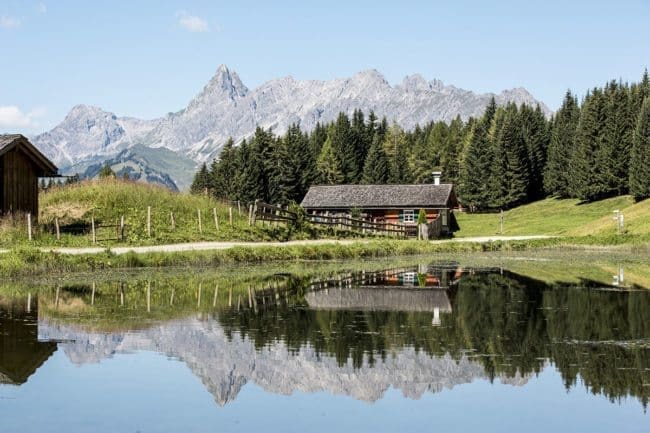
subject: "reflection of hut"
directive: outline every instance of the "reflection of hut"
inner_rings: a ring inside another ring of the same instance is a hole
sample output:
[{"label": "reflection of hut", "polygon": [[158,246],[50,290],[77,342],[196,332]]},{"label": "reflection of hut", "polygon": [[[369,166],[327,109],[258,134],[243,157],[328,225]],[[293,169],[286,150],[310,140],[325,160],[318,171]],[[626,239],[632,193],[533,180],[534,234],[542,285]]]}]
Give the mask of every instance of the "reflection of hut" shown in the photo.
[{"label": "reflection of hut", "polygon": [[330,289],[314,291],[307,293],[305,298],[312,309],[335,310],[401,311],[420,312],[433,312],[436,307],[443,312],[452,312],[452,307],[446,292],[442,290],[428,291],[423,290],[393,289],[387,290],[371,288],[334,288]]},{"label": "reflection of hut", "polygon": [[442,290],[381,289],[377,288],[362,288],[336,288],[313,291],[306,294],[305,298],[311,309],[322,310],[345,310],[368,311],[419,312],[434,312],[433,325],[441,324],[439,314],[452,312],[452,307],[446,291]]},{"label": "reflection of hut", "polygon": [[26,382],[29,377],[52,355],[58,346],[53,342],[39,342],[37,337],[38,329],[37,324],[38,320],[37,303],[32,299],[29,306],[26,299],[16,302],[0,302],[0,354],[0,383],[19,385]]}]

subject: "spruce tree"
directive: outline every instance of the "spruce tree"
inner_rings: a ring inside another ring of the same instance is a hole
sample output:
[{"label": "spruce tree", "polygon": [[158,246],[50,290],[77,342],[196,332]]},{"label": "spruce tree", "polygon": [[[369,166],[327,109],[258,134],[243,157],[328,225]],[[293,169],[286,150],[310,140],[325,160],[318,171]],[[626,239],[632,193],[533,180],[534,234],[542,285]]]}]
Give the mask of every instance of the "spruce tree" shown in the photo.
[{"label": "spruce tree", "polygon": [[327,126],[317,121],[316,125],[309,135],[309,145],[312,153],[312,157],[314,161],[317,159],[321,152],[323,144],[324,144],[327,138],[328,132]]},{"label": "spruce tree", "polygon": [[316,165],[318,176],[318,184],[333,185],[344,183],[344,178],[339,160],[335,154],[332,142],[329,137],[328,137],[323,146],[317,161]]},{"label": "spruce tree", "polygon": [[350,122],[348,117],[345,113],[341,112],[337,118],[336,122],[328,129],[328,138],[330,139],[333,151],[338,159],[344,179],[342,180],[346,183],[354,184],[358,181],[359,173],[356,150],[353,144],[353,136]]},{"label": "spruce tree", "polygon": [[296,179],[296,185],[289,200],[300,202],[316,178],[316,156],[312,153],[309,138],[306,134],[302,132],[298,124],[293,124],[288,130],[284,138],[285,144],[291,164],[290,165],[293,171],[291,176]]},{"label": "spruce tree", "polygon": [[[190,187],[190,192],[194,194],[200,194],[204,193],[209,186],[209,172],[206,163],[203,163],[200,168],[195,175],[192,183]],[[110,167],[106,166],[110,171]]]},{"label": "spruce tree", "polygon": [[488,133],[496,112],[496,101],[492,98],[481,119],[468,121],[469,132],[466,137],[461,159],[458,187],[460,201],[472,211],[487,209],[489,203],[490,195],[488,187],[492,164],[492,151]]},{"label": "spruce tree", "polygon": [[464,138],[464,124],[459,115],[449,125],[447,137],[445,145],[441,150],[440,157],[440,167],[442,171],[442,175],[446,182],[455,184],[458,182],[459,168],[460,170],[459,160]]},{"label": "spruce tree", "polygon": [[634,133],[631,156],[629,184],[630,194],[638,201],[650,198],[650,97],[646,97],[641,108]]},{"label": "spruce tree", "polygon": [[384,184],[388,182],[389,176],[389,166],[387,158],[384,152],[383,147],[376,139],[371,147],[365,162],[362,179],[362,183],[367,184]]},{"label": "spruce tree", "polygon": [[218,162],[212,166],[211,173],[211,187],[213,195],[217,198],[228,200],[235,200],[237,193],[237,178],[242,167],[239,166],[239,162],[238,149],[234,147],[234,142],[231,137],[224,146],[219,156]]},{"label": "spruce tree", "polygon": [[603,127],[601,156],[606,185],[603,192],[603,196],[621,195],[627,193],[629,177],[628,175],[634,128],[636,122],[632,120],[631,115],[632,106],[628,87],[616,82],[610,82],[607,86],[605,92],[605,110]]},{"label": "spruce tree", "polygon": [[595,88],[586,98],[581,110],[579,123],[576,131],[575,150],[571,159],[569,170],[570,174],[570,188],[573,196],[584,201],[592,201],[603,197],[607,187],[606,174],[603,173],[603,165],[605,161],[602,143],[602,139],[604,120],[604,97],[601,89]]},{"label": "spruce tree", "polygon": [[528,186],[528,196],[530,200],[537,200],[544,197],[543,175],[547,160],[548,145],[550,140],[549,133],[549,128],[545,117],[539,105],[534,109],[526,105],[522,105],[520,112],[522,124],[523,136],[526,144],[528,156],[528,164],[530,171],[530,182]]},{"label": "spruce tree", "polygon": [[524,135],[521,118],[516,108],[507,111],[500,135],[500,139],[505,149],[507,170],[505,174],[508,181],[508,191],[505,202],[505,207],[514,207],[528,202],[528,193],[531,182],[531,174],[529,162],[529,152]]},{"label": "spruce tree", "polygon": [[580,116],[579,106],[577,101],[570,91],[567,91],[562,105],[555,115],[552,124],[550,142],[548,148],[547,162],[544,173],[544,189],[547,194],[563,198],[569,197],[571,195],[569,183],[570,173],[569,167],[575,147],[575,136]]}]

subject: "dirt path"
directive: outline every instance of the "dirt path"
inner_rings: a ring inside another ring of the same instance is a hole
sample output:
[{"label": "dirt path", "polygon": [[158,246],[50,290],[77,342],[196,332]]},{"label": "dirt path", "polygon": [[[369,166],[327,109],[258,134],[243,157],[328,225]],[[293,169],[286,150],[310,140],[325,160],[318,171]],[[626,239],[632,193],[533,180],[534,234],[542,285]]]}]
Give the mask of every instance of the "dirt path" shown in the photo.
[{"label": "dirt path", "polygon": [[[162,252],[201,251],[212,250],[222,250],[240,246],[243,247],[261,247],[265,246],[284,247],[299,245],[325,245],[332,244],[349,245],[355,243],[368,243],[372,240],[340,240],[324,239],[322,240],[301,240],[285,242],[200,242],[133,247],[135,246],[115,247],[111,248],[111,252],[115,254],[124,254],[130,251],[137,253]],[[473,237],[431,241],[435,243],[464,242],[476,242],[481,243],[501,241],[545,239],[553,237],[551,236],[487,236],[485,237]],[[55,252],[63,254],[77,255],[84,254],[97,254],[106,251],[106,247],[42,247],[41,250],[45,252]],[[0,250],[0,253],[5,253],[9,250]]]}]

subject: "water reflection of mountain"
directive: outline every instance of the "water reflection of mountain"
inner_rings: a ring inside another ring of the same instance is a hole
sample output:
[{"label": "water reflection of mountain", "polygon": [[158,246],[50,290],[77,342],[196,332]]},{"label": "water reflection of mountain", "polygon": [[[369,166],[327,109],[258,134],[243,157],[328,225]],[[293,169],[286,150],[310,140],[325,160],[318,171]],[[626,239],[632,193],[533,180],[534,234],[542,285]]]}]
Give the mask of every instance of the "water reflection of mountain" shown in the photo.
[{"label": "water reflection of mountain", "polygon": [[[209,292],[209,306],[217,305],[213,310],[200,308],[201,293],[160,286],[151,294],[148,284],[133,291],[121,286],[115,294],[105,291],[92,298],[79,288],[69,293],[54,293],[39,321],[39,338],[63,342],[59,346],[74,363],[97,362],[114,354],[143,350],[155,351],[181,360],[201,379],[220,405],[234,400],[244,384],[254,382],[270,392],[287,394],[296,391],[327,391],[373,402],[392,386],[412,398],[482,378],[520,385],[551,363],[559,370],[568,389],[582,381],[593,393],[602,394],[613,400],[633,395],[646,405],[650,394],[650,292],[637,291],[627,292],[607,291],[547,284],[509,272],[465,271],[460,278],[457,270],[444,274],[416,269],[415,274],[401,279],[396,292],[370,274],[347,274],[319,284],[310,278],[288,276],[280,294],[274,282],[240,292],[240,300],[231,302],[229,292],[218,306]],[[102,313],[111,319],[128,305],[129,324],[137,317],[139,325],[117,332],[101,332]],[[72,297],[85,313],[100,312],[89,327],[53,308],[73,305]],[[164,319],[164,313],[174,299],[172,319]],[[439,309],[439,326],[431,326]],[[145,319],[154,315],[159,322],[152,324]],[[178,319],[178,309],[186,312]],[[96,300],[91,308],[88,299]]]},{"label": "water reflection of mountain", "polygon": [[[258,350],[250,339],[236,335],[228,336],[216,321],[197,319],[175,321],[141,331],[123,334],[118,337],[84,332],[72,326],[58,325],[44,321],[39,324],[40,339],[62,340],[60,347],[72,361],[79,364],[98,361],[104,357],[141,350],[155,351],[183,361],[198,376],[220,405],[233,401],[246,383],[252,382],[270,392],[286,395],[296,391],[311,392],[324,391],[334,394],[351,396],[360,400],[377,401],[389,387],[400,389],[407,398],[419,398],[426,392],[435,392],[488,376],[480,363],[465,356],[456,359],[447,354],[433,357],[409,347],[398,350],[383,359],[376,360],[372,363],[367,361],[356,367],[350,362],[342,364],[333,357],[319,353],[309,344],[292,351],[284,342],[273,342]],[[520,385],[526,382],[525,378],[504,378],[503,382]]]}]

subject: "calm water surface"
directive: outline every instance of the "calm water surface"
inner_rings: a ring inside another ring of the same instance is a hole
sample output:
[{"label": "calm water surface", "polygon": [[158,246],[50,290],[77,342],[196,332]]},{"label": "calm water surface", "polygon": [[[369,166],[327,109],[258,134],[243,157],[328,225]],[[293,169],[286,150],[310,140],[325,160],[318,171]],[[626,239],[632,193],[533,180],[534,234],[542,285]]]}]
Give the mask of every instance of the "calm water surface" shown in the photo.
[{"label": "calm water surface", "polygon": [[327,267],[307,266],[224,273],[202,272],[162,275],[132,275],[95,282],[87,278],[48,284],[8,283],[0,287],[0,432],[253,432],[414,432],[419,431],[480,432],[650,432],[650,416],[646,413],[650,394],[650,292],[625,277],[635,271],[619,267],[576,271],[576,277],[548,278],[549,271],[532,266],[511,268],[462,265],[455,261]]}]

